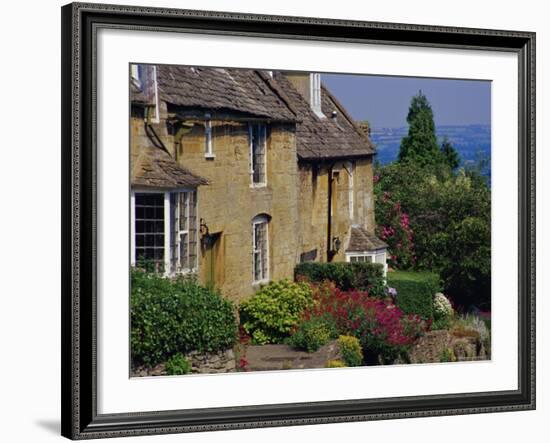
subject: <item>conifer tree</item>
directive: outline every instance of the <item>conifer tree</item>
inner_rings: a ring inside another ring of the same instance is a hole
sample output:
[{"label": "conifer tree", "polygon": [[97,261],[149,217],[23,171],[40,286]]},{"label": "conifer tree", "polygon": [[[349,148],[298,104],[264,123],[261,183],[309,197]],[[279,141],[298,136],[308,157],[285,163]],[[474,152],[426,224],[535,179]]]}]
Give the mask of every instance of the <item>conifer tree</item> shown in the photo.
[{"label": "conifer tree", "polygon": [[460,158],[458,153],[446,135],[442,142],[441,148],[441,152],[445,161],[445,163],[449,166],[451,170],[455,170],[459,166],[460,162]]},{"label": "conifer tree", "polygon": [[408,135],[403,138],[401,142],[398,158],[399,162],[413,162],[423,166],[440,164],[444,161],[435,133],[435,127],[432,110],[427,98],[420,90],[418,94],[412,97],[407,117],[407,122],[409,126]]}]

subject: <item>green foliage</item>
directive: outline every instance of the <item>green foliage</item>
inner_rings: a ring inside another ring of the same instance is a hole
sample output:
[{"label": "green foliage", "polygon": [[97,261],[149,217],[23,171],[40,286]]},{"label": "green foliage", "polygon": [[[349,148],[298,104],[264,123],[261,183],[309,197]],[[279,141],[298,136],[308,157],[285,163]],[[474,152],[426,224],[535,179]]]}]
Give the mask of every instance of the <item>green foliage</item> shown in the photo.
[{"label": "green foliage", "polygon": [[460,162],[460,157],[458,153],[455,149],[450,141],[446,135],[442,142],[441,148],[441,152],[443,156],[444,161],[451,170],[455,170],[459,166]]},{"label": "green foliage", "polygon": [[229,348],[235,343],[237,335],[237,326],[234,307],[230,301],[223,298],[217,293],[200,286],[192,280],[179,279],[173,280],[132,268],[131,275],[131,348],[132,359],[139,364],[154,365],[177,353],[195,350],[202,352],[211,352]]},{"label": "green foliage", "polygon": [[[437,272],[441,275],[445,292],[459,305],[476,305],[482,309],[490,308],[490,261],[491,195],[486,180],[473,170],[465,171],[461,168],[455,174],[446,167],[423,167],[409,162],[390,164],[379,168],[375,173],[376,217],[380,237],[388,243],[390,257],[396,256],[397,260],[390,265],[399,269],[422,269]],[[403,254],[408,254],[408,246],[397,242],[391,237],[385,239],[382,230],[392,225],[397,230],[388,208],[389,204],[399,204],[402,212],[408,214],[408,224],[414,235],[414,259],[412,264],[398,257]]]},{"label": "green foliage", "polygon": [[182,375],[190,373],[192,368],[191,364],[187,358],[181,353],[177,353],[169,358],[166,362],[165,367],[166,371],[168,375]]},{"label": "green foliage", "polygon": [[435,127],[432,110],[426,96],[420,91],[417,95],[412,97],[407,118],[407,122],[409,126],[408,135],[402,139],[398,156],[399,162],[412,162],[422,166],[429,165],[439,164],[443,162],[443,156],[438,145],[435,131]]},{"label": "green foliage", "polygon": [[327,361],[327,362],[325,366],[327,368],[338,368],[347,367],[347,366],[344,361],[343,361],[339,359],[334,359]]},{"label": "green foliage", "polygon": [[383,297],[385,285],[383,273],[383,265],[375,263],[357,263],[339,262],[329,263],[308,262],[298,264],[295,269],[295,276],[296,280],[304,279],[313,283],[320,283],[326,280],[334,282],[337,287],[344,291],[355,289],[362,291],[367,291],[371,296],[378,297]]},{"label": "green foliage", "polygon": [[314,317],[310,319],[302,322],[288,340],[289,345],[297,349],[309,352],[315,352],[324,345],[337,336],[337,331],[333,322],[321,317]]},{"label": "green foliage", "polygon": [[440,362],[455,362],[458,360],[457,359],[454,352],[452,348],[446,348],[441,352],[440,357]]},{"label": "green foliage", "polygon": [[387,277],[388,281],[388,286],[395,288],[397,291],[396,305],[406,314],[415,314],[419,316],[424,320],[433,320],[433,295],[440,290],[439,279],[437,274],[425,272],[415,272],[395,271],[388,273]]},{"label": "green foliage", "polygon": [[356,337],[352,336],[339,336],[338,342],[342,356],[342,358],[346,364],[346,366],[352,367],[357,366],[361,366],[363,363],[363,356],[362,347],[360,341]]},{"label": "green foliage", "polygon": [[305,283],[296,283],[286,280],[272,282],[263,287],[248,300],[242,303],[240,307],[240,313],[241,323],[246,333],[250,335],[254,344],[281,343],[298,324],[302,317],[304,310],[312,304],[312,293],[310,287]]}]

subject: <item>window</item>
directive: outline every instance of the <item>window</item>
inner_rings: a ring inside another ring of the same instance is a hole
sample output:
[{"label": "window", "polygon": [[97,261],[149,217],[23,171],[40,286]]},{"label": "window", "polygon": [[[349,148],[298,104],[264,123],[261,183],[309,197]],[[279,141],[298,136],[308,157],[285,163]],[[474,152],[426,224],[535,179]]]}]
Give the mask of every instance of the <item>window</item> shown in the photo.
[{"label": "window", "polygon": [[133,195],[133,225],[134,229],[132,253],[132,264],[142,265],[152,263],[156,271],[172,274],[177,273],[196,271],[197,267],[197,234],[196,191],[185,191],[183,192],[153,193],[137,192]]},{"label": "window", "polygon": [[215,158],[215,154],[213,153],[212,134],[212,129],[211,120],[206,120],[205,125],[205,157],[208,158]]},{"label": "window", "polygon": [[386,261],[386,249],[381,249],[379,250],[375,250],[360,252],[346,253],[346,261],[353,263],[377,263],[383,265],[383,270],[384,276],[386,276],[388,267]]},{"label": "window", "polygon": [[164,237],[165,233],[164,226],[164,194],[135,193],[135,259],[137,263],[154,263],[156,270],[161,270],[164,262]]},{"label": "window", "polygon": [[255,283],[269,280],[268,263],[268,218],[265,216],[258,216],[253,219],[252,226],[252,230],[253,236],[252,240],[253,250],[253,282]]},{"label": "window", "polygon": [[354,256],[349,256],[349,261],[353,263],[358,262],[362,262],[373,263],[374,261],[374,257],[371,255],[352,255]]},{"label": "window", "polygon": [[172,229],[171,242],[170,268],[172,273],[188,272],[197,269],[197,230],[196,226],[197,222],[196,211],[196,192],[178,192],[176,193],[171,193],[171,223]]},{"label": "window", "polygon": [[266,132],[267,132],[265,124],[249,124],[249,138],[250,160],[250,167],[251,181],[252,185],[266,186]]}]

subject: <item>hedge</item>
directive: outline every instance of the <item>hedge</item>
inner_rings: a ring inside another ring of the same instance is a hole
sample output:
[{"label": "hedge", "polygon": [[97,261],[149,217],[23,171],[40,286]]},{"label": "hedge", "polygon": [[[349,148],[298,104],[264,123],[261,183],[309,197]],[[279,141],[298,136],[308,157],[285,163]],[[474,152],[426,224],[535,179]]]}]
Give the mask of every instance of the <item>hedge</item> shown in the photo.
[{"label": "hedge", "polygon": [[362,291],[366,291],[372,296],[377,297],[381,297],[385,295],[384,289],[385,285],[383,271],[383,264],[356,262],[355,263],[343,262],[327,263],[307,262],[298,264],[295,268],[295,279],[298,280],[303,278],[311,282],[318,283],[327,280],[334,282],[338,288],[344,291],[355,289]]},{"label": "hedge", "polygon": [[166,360],[172,355],[189,351],[210,352],[227,349],[235,343],[238,329],[235,308],[231,302],[212,290],[203,287],[191,280],[171,280],[155,274],[133,269],[131,275],[131,352],[133,361],[138,364],[153,365]]},{"label": "hedge", "polygon": [[388,273],[387,278],[387,286],[397,289],[396,305],[406,314],[416,314],[425,320],[433,321],[433,295],[441,290],[439,277],[436,273],[419,272],[393,271]]}]

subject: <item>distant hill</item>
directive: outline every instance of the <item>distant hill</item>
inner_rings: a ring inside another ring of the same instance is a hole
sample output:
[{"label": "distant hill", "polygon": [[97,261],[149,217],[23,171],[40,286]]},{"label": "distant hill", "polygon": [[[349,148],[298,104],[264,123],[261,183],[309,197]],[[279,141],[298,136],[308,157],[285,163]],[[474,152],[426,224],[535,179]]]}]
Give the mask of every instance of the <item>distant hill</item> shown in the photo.
[{"label": "distant hill", "polygon": [[[476,165],[481,159],[490,160],[491,155],[491,132],[490,125],[468,125],[454,126],[446,125],[436,127],[436,133],[440,142],[446,135],[461,156],[462,165]],[[385,164],[396,160],[399,150],[400,143],[402,138],[407,135],[408,127],[400,127],[398,128],[373,128],[371,134],[371,139],[376,146],[377,152],[376,158],[380,163]],[[484,171],[484,175],[490,176],[490,161]]]}]

